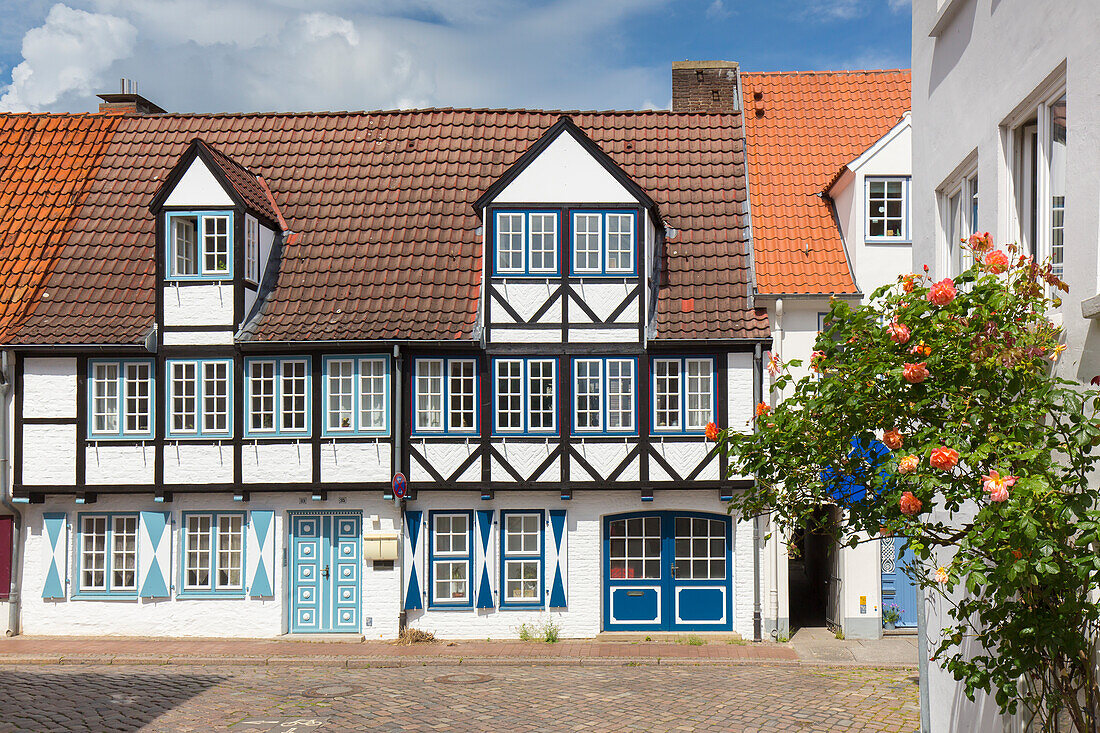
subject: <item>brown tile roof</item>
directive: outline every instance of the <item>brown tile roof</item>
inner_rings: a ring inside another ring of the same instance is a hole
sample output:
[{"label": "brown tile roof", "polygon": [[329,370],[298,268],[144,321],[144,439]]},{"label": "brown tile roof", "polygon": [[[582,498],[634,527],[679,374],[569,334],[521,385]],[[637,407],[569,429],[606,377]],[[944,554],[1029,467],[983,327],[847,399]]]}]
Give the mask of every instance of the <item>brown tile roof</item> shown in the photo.
[{"label": "brown tile roof", "polygon": [[[11,341],[18,343],[137,343],[154,318],[154,221],[146,208],[165,177],[195,137],[264,179],[295,237],[283,245],[279,276],[252,337],[262,341],[411,339],[434,340],[470,338],[477,312],[481,255],[477,228],[482,224],[470,204],[560,117],[558,112],[438,109],[401,112],[297,114],[111,116],[116,127],[86,185],[87,193],[72,213],[46,285],[53,297],[36,301]],[[572,112],[573,121],[655,200],[667,225],[680,232],[670,245],[658,305],[659,338],[758,338],[767,336],[766,316],[748,309],[748,229],[745,214],[744,147],[739,114],[675,114],[667,112]],[[0,115],[0,141],[8,141],[11,131],[35,115]]]},{"label": "brown tile roof", "polygon": [[762,294],[855,293],[856,287],[829,204],[820,195],[843,167],[861,154],[899,122],[910,106],[910,70],[887,71],[742,73],[753,229],[753,250],[757,290]]},{"label": "brown tile roof", "polygon": [[118,118],[101,115],[0,115],[0,273],[0,340],[6,340],[24,319],[30,306],[38,299],[51,297],[50,293],[41,289],[67,233],[66,227],[74,210],[83,202],[107,141],[118,123]]},{"label": "brown tile roof", "polygon": [[257,176],[239,163],[210,145],[197,138],[194,143],[204,149],[211,160],[237,194],[247,208],[267,218],[271,224],[278,227],[281,217],[268,193],[257,179]]}]

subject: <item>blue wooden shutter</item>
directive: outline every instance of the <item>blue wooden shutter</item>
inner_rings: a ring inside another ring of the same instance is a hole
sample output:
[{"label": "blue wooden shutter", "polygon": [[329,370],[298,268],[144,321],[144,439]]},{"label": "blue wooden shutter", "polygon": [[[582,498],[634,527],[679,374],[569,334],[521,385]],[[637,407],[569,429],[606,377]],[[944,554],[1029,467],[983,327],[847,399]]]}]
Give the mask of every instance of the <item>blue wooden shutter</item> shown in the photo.
[{"label": "blue wooden shutter", "polygon": [[139,528],[138,557],[140,596],[144,598],[169,598],[171,563],[171,528],[169,512],[140,512]]},{"label": "blue wooden shutter", "polygon": [[476,510],[477,523],[475,537],[477,543],[475,555],[475,571],[474,576],[477,590],[476,603],[476,608],[495,608],[491,578],[496,577],[491,570],[492,555],[493,510]]},{"label": "blue wooden shutter", "polygon": [[547,572],[549,595],[549,608],[563,608],[567,606],[567,539],[566,510],[549,510],[550,536],[544,536],[544,540],[547,550]]},{"label": "blue wooden shutter", "polygon": [[402,571],[405,578],[405,590],[404,609],[409,610],[423,608],[421,586],[423,576],[422,571],[418,572],[421,566],[421,558],[423,554],[425,544],[421,524],[423,511],[405,511],[405,522],[403,564]]},{"label": "blue wooden shutter", "polygon": [[249,595],[253,597],[274,597],[275,534],[273,510],[254,510],[249,512],[249,521],[247,533],[246,557],[248,561]]},{"label": "blue wooden shutter", "polygon": [[43,599],[65,599],[68,580],[67,569],[68,552],[67,543],[68,531],[66,513],[43,513],[44,531],[47,540],[48,566],[47,574],[42,594]]}]

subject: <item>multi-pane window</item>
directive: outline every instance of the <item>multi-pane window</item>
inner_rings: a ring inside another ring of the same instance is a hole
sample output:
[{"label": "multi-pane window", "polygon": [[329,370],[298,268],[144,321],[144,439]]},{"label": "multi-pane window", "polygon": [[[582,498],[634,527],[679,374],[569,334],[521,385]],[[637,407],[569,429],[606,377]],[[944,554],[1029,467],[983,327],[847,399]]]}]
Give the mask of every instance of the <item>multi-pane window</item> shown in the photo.
[{"label": "multi-pane window", "polygon": [[243,590],[244,544],[245,521],[243,513],[218,513],[214,514],[184,514],[183,561],[183,593],[198,592],[239,592]]},{"label": "multi-pane window", "polygon": [[80,569],[79,593],[137,593],[137,544],[138,516],[130,514],[113,515],[81,515],[79,526]]},{"label": "multi-pane window", "polygon": [[228,360],[214,360],[196,361],[168,360],[167,365],[168,379],[169,437],[229,437],[232,432],[231,406],[232,400],[232,362]]},{"label": "multi-pane window", "polygon": [[1049,133],[1050,148],[1049,163],[1049,184],[1048,199],[1050,203],[1050,254],[1054,275],[1062,277],[1064,266],[1064,226],[1066,187],[1066,147],[1067,137],[1066,114],[1066,96],[1063,95],[1050,106]]},{"label": "multi-pane window", "polygon": [[653,433],[704,432],[708,423],[715,421],[715,362],[712,357],[700,358],[654,358],[653,363]]},{"label": "multi-pane window", "polygon": [[722,520],[693,517],[675,517],[675,552],[676,578],[694,580],[719,580],[726,578],[726,523]]},{"label": "multi-pane window", "polygon": [[470,605],[472,599],[470,591],[470,574],[472,557],[471,516],[469,512],[459,513],[435,513],[431,515],[432,542],[431,546],[432,604]]},{"label": "multi-pane window", "polygon": [[387,357],[350,357],[332,357],[326,360],[325,396],[326,404],[325,434],[332,435],[357,434],[384,434],[388,429],[389,386],[388,382],[389,362]]},{"label": "multi-pane window", "polygon": [[308,397],[309,387],[309,359],[249,359],[246,366],[249,414],[246,433],[250,435],[304,433],[309,431]]},{"label": "multi-pane window", "polygon": [[907,200],[908,178],[866,178],[866,231],[868,239],[906,241],[908,237],[907,210]]},{"label": "multi-pane window", "polygon": [[574,424],[577,432],[633,433],[636,429],[636,363],[635,359],[611,358],[579,358],[573,360],[574,392]]},{"label": "multi-pane window", "polygon": [[610,578],[615,579],[660,579],[662,575],[661,568],[661,517],[635,517],[615,520],[609,523],[609,550]]},{"label": "multi-pane window", "polygon": [[115,437],[124,438],[138,438],[149,437],[152,432],[152,363],[147,361],[124,362],[112,361],[94,361],[89,364],[88,394],[89,404],[89,438]]},{"label": "multi-pane window", "polygon": [[415,363],[414,382],[415,432],[448,432],[471,433],[477,430],[477,394],[478,382],[476,361],[472,359],[417,359]]},{"label": "multi-pane window", "polygon": [[[194,278],[227,279],[232,277],[232,214],[228,212],[199,212],[195,213],[173,213],[168,215],[169,266],[167,275],[168,279],[179,278]],[[258,264],[258,243],[250,270],[246,261],[246,275],[255,281],[252,275]],[[248,225],[246,219],[246,242],[248,235]]]},{"label": "multi-pane window", "polygon": [[556,361],[552,359],[496,359],[494,363],[495,407],[494,429],[498,432],[555,432],[557,428],[556,417],[555,379]]},{"label": "multi-pane window", "polygon": [[605,275],[630,274],[636,272],[636,225],[637,217],[634,212],[575,212],[573,216],[573,272],[580,274],[601,274]]},{"label": "multi-pane window", "polygon": [[954,277],[973,264],[973,255],[964,243],[977,229],[978,180],[975,170],[971,167],[968,173],[955,178],[938,193],[941,207],[941,219],[943,235],[946,240],[946,271],[948,275]]},{"label": "multi-pane window", "polygon": [[501,605],[542,605],[542,559],[543,521],[541,512],[517,512],[503,511],[502,515],[503,535],[501,547],[504,592]]},{"label": "multi-pane window", "polygon": [[245,277],[253,283],[258,283],[259,277],[259,224],[256,218],[249,215],[245,217]]},{"label": "multi-pane window", "polygon": [[1040,260],[1050,259],[1055,276],[1062,277],[1064,270],[1064,226],[1066,195],[1067,137],[1067,98],[1065,92],[1059,92],[1039,102],[1032,110],[1030,118],[1013,131],[1013,167],[1019,237],[1027,252]]},{"label": "multi-pane window", "polygon": [[493,270],[497,275],[530,274],[555,274],[558,270],[558,224],[559,214],[555,212],[498,212],[495,216],[496,251]]}]

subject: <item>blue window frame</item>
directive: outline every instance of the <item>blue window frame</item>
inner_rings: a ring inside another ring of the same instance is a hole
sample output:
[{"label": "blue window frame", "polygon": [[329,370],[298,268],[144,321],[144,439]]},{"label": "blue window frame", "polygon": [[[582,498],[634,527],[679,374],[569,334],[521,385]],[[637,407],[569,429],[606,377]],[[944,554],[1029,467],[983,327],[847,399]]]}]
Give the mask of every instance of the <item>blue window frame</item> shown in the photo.
[{"label": "blue window frame", "polygon": [[110,439],[147,439],[153,437],[154,401],[154,368],[152,360],[93,360],[89,362],[87,380],[88,420],[88,438],[93,440]]},{"label": "blue window frame", "polygon": [[429,570],[430,606],[468,608],[473,606],[473,596],[471,578],[473,542],[473,512],[463,511],[429,511],[430,542],[429,547]]},{"label": "blue window frame", "polygon": [[185,358],[166,361],[166,370],[168,382],[167,399],[167,434],[169,438],[232,438],[233,362],[229,359],[189,360]]},{"label": "blue window frame", "polygon": [[182,530],[180,534],[180,575],[177,598],[221,596],[243,597],[245,593],[244,581],[246,564],[245,532],[247,525],[244,512],[184,512],[182,519]]},{"label": "blue window frame", "polygon": [[245,425],[245,435],[249,437],[287,436],[310,436],[311,396],[311,359],[307,357],[251,358],[245,360],[245,387],[248,415]]},{"label": "blue window frame", "polygon": [[543,510],[501,510],[500,571],[500,608],[540,608],[544,607],[545,587],[545,526]]},{"label": "blue window frame", "polygon": [[599,435],[637,435],[637,367],[638,361],[636,357],[577,357],[572,360],[573,396],[573,433]]},{"label": "blue window frame", "polygon": [[138,594],[138,537],[139,521],[137,513],[82,513],[78,515],[76,542],[77,588],[73,598],[136,598]]},{"label": "blue window frame", "polygon": [[322,435],[329,436],[370,435],[388,435],[390,428],[390,361],[387,355],[341,355],[325,357],[324,382],[325,415]]},{"label": "blue window frame", "polygon": [[639,249],[637,245],[638,229],[638,213],[631,210],[586,210],[572,212],[572,255],[571,274],[584,276],[593,275],[619,276],[636,274]]},{"label": "blue window frame", "polygon": [[557,360],[538,358],[498,358],[493,360],[493,384],[494,410],[493,433],[497,435],[556,435],[558,431],[557,410]]},{"label": "blue window frame", "polygon": [[559,274],[560,248],[560,213],[556,211],[495,211],[494,220],[493,275],[498,276],[546,276]]},{"label": "blue window frame", "polygon": [[478,415],[480,390],[477,359],[472,358],[419,358],[414,360],[412,409],[413,413],[412,434],[426,435],[439,434],[477,434],[479,424]]},{"label": "blue window frame", "polygon": [[708,422],[715,422],[717,411],[716,388],[716,361],[714,357],[654,357],[651,362],[651,379],[652,399],[651,418],[652,434],[704,434]]},{"label": "blue window frame", "polygon": [[208,211],[174,211],[166,214],[165,223],[167,259],[165,269],[165,280],[229,280],[233,278],[233,212],[229,210],[212,210]]}]

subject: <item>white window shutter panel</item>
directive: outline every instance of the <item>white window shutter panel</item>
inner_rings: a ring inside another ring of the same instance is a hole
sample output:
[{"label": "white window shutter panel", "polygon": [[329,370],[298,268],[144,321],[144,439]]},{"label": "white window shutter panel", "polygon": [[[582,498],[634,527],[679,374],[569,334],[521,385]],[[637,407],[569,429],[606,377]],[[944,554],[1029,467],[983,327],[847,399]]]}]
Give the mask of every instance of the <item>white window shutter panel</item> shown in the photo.
[{"label": "white window shutter panel", "polygon": [[139,595],[143,598],[166,598],[170,596],[171,558],[171,531],[170,512],[144,512],[140,512],[138,536],[138,545]]},{"label": "white window shutter panel", "polygon": [[250,518],[247,534],[247,544],[245,553],[248,567],[249,593],[250,597],[274,597],[275,545],[274,510],[254,510],[250,513]]},{"label": "white window shutter panel", "polygon": [[67,564],[68,558],[68,548],[67,544],[68,534],[67,518],[65,513],[43,513],[44,534],[47,541],[46,548],[47,574],[42,594],[43,599],[65,599],[68,580]]},{"label": "white window shutter panel", "polygon": [[546,574],[550,608],[565,608],[567,604],[567,533],[566,510],[549,510],[549,533],[545,533],[544,540],[546,551]]},{"label": "white window shutter panel", "polygon": [[475,544],[473,586],[476,590],[476,608],[494,608],[493,581],[496,577],[494,570],[493,535],[494,530],[493,519],[494,510],[477,510],[474,537]]}]

